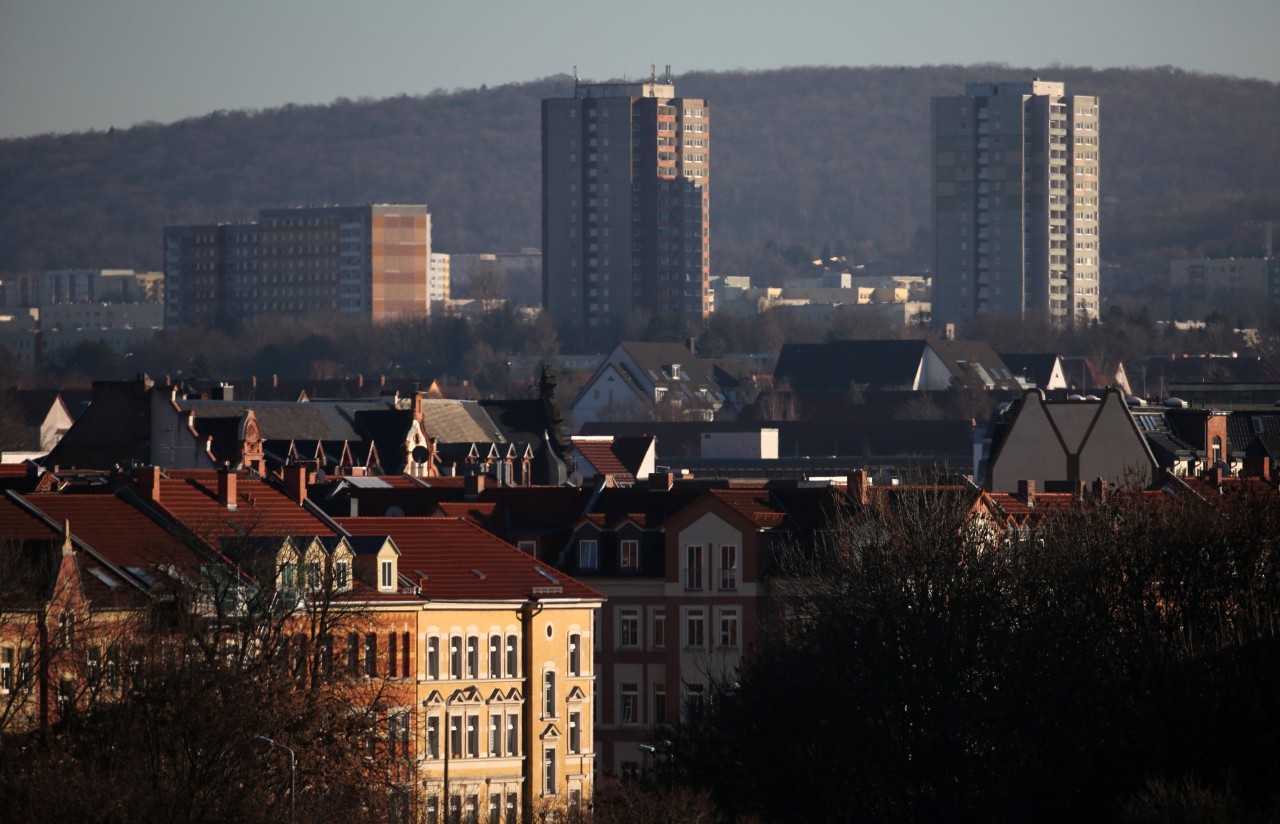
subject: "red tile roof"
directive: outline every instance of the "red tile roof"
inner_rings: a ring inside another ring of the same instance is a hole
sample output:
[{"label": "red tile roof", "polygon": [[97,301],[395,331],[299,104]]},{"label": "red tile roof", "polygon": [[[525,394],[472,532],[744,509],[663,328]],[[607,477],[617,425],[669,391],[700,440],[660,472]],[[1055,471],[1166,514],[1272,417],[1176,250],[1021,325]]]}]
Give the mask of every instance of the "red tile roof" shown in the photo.
[{"label": "red tile roof", "polygon": [[572,441],[573,445],[594,468],[599,475],[612,475],[617,482],[626,484],[634,483],[636,479],[632,470],[626,466],[616,450],[614,438],[576,437]]},{"label": "red tile roof", "polygon": [[736,489],[714,489],[709,491],[710,495],[726,504],[756,524],[759,529],[767,529],[779,524],[785,519],[785,513],[775,506],[770,493],[763,488],[751,489],[734,488]]},{"label": "red tile roof", "polygon": [[70,521],[72,533],[117,568],[137,567],[153,573],[160,567],[190,568],[199,564],[200,559],[192,548],[187,546],[133,505],[113,495],[93,494],[49,494],[25,495],[25,500],[56,522]]},{"label": "red tile roof", "polygon": [[332,535],[336,532],[326,521],[270,484],[242,473],[237,473],[234,509],[218,499],[218,473],[214,471],[169,471],[160,483],[159,503],[147,502],[206,541],[227,537]]},{"label": "red tile roof", "polygon": [[400,550],[399,573],[419,585],[425,598],[440,600],[483,601],[490,600],[525,600],[535,596],[544,600],[571,599],[604,599],[601,594],[560,572],[541,563],[468,521],[444,517],[358,517],[338,519],[338,523],[352,535],[390,535]]}]

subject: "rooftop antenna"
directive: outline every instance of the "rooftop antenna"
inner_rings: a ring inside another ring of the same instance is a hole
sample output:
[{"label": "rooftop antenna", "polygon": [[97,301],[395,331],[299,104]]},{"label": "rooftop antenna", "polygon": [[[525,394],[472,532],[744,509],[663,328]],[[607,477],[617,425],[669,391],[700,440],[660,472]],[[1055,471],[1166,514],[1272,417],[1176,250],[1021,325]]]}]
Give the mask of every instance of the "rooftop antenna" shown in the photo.
[{"label": "rooftop antenna", "polygon": [[656,64],[651,64],[651,82],[656,82]]},{"label": "rooftop antenna", "polygon": [[665,76],[666,74],[665,82],[668,84],[672,82],[672,78],[671,65],[667,64],[665,67]]},{"label": "rooftop antenna", "polygon": [[575,63],[573,67],[573,78],[575,82],[575,87],[579,82],[578,68]]}]

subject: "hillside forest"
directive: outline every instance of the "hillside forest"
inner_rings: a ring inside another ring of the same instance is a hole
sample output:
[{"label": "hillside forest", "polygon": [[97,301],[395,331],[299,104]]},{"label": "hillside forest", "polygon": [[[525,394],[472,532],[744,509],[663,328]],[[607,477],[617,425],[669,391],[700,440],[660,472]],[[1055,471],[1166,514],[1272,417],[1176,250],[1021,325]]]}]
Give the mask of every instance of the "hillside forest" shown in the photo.
[{"label": "hillside forest", "polygon": [[[1102,98],[1103,258],[1141,280],[1144,269],[1164,267],[1171,256],[1261,256],[1263,231],[1257,223],[1280,215],[1280,84],[1172,69],[1015,68],[1004,65],[793,69],[762,72],[700,72],[676,76],[677,93],[709,99],[713,123],[712,274],[748,274],[767,284],[824,251],[883,268],[920,271],[929,262],[929,101],[932,96],[962,94],[965,81],[1041,78],[1065,81],[1068,91]],[[321,203],[426,202],[433,213],[434,249],[443,252],[510,251],[540,246],[540,99],[572,93],[573,78],[563,75],[490,88],[448,91],[253,111],[222,111],[178,122],[0,141],[0,273],[75,267],[161,268],[161,230],[164,225],[254,219],[259,208]],[[1108,284],[1123,291],[1123,277]],[[1159,288],[1158,278],[1139,290]]]}]

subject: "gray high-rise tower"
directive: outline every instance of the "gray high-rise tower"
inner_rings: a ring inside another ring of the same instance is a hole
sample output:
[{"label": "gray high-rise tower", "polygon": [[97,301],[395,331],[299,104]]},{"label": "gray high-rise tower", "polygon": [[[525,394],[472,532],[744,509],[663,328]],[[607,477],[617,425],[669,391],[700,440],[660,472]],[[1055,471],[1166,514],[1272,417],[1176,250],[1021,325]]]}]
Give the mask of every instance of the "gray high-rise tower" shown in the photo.
[{"label": "gray high-rise tower", "polygon": [[1099,103],[1096,97],[1064,95],[1064,83],[1035,80],[1028,82],[966,84],[965,95],[932,99],[933,219],[935,246],[932,313],[935,325],[963,321],[980,314],[1020,318],[1038,316],[1063,324],[1099,317]]},{"label": "gray high-rise tower", "polygon": [[672,82],[586,84],[575,82],[574,97],[544,99],[542,105],[543,302],[564,344],[571,349],[609,347],[618,340],[637,311],[682,316],[696,323],[708,317],[712,300],[709,284],[709,108],[706,100],[676,97]]}]

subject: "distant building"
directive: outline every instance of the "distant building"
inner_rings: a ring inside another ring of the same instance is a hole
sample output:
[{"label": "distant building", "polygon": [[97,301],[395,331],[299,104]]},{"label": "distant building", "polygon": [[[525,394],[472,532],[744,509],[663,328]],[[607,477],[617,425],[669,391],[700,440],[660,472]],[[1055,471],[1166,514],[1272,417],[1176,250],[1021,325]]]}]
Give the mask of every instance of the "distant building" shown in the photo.
[{"label": "distant building", "polygon": [[1035,80],[1024,83],[967,83],[964,95],[932,99],[933,217],[935,248],[932,321],[940,326],[986,314],[1007,317],[1042,316],[1060,323],[1099,318],[1099,98],[1065,94],[1064,83]]},{"label": "distant building", "polygon": [[1191,301],[1216,301],[1238,297],[1250,301],[1266,300],[1271,303],[1280,303],[1280,259],[1266,258],[1236,258],[1214,259],[1177,259],[1170,262],[1169,280],[1171,293],[1176,300]]},{"label": "distant building", "polygon": [[430,257],[430,218],[425,205],[364,205],[260,209],[258,222],[165,227],[166,326],[218,323],[264,313],[334,312],[379,321],[428,313],[428,261]]},{"label": "distant building", "polygon": [[164,276],[157,272],[141,273],[124,269],[70,269],[21,274],[7,279],[0,286],[0,301],[9,311],[0,312],[0,344],[16,359],[38,366],[59,350],[81,343],[107,342],[120,356],[150,338],[164,326]]},{"label": "distant building", "polygon": [[437,302],[447,301],[450,297],[451,255],[436,253],[431,253],[429,257],[427,292],[428,303],[433,305]]},{"label": "distant building", "polygon": [[163,274],[158,272],[139,272],[129,269],[90,269],[51,270],[35,273],[26,273],[7,278],[0,285],[0,307],[13,309],[26,308],[44,308],[55,305],[82,303],[163,303]]},{"label": "distant building", "polygon": [[563,342],[571,349],[608,349],[622,337],[635,311],[678,315],[701,323],[710,313],[714,301],[709,286],[709,106],[705,99],[677,97],[673,83],[655,80],[649,82],[588,84],[575,82],[573,97],[544,99],[542,106],[543,232],[543,301]]}]

